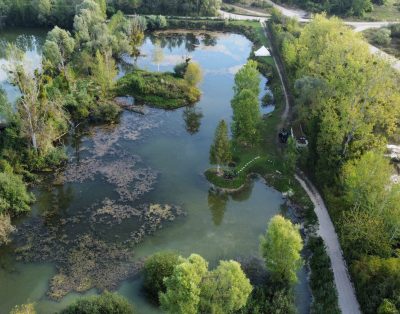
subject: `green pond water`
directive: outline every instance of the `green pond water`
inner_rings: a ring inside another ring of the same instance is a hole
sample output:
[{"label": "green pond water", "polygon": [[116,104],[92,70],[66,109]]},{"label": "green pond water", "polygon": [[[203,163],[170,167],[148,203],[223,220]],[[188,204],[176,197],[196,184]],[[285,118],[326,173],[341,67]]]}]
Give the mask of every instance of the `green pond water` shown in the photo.
[{"label": "green pond water", "polygon": [[[78,294],[84,285],[113,288],[133,302],[138,313],[160,313],[158,309],[147,301],[141,289],[141,277],[129,266],[127,260],[135,264],[142,258],[160,250],[175,250],[186,256],[192,253],[200,254],[210,261],[211,268],[220,259],[229,259],[244,256],[258,256],[259,236],[264,232],[268,220],[279,212],[283,202],[282,195],[260,179],[255,179],[242,191],[229,196],[214,194],[202,173],[209,167],[208,156],[215,129],[220,119],[231,120],[230,101],[233,95],[234,74],[245,62],[251,51],[251,43],[241,35],[216,33],[201,34],[179,33],[146,37],[141,50],[142,56],[136,60],[126,57],[119,66],[121,75],[135,66],[151,70],[169,71],[186,57],[190,57],[201,65],[205,77],[200,86],[202,93],[201,100],[195,107],[170,111],[152,109],[145,115],[124,111],[118,124],[111,126],[94,126],[79,132],[68,140],[69,165],[61,173],[47,177],[34,191],[37,199],[31,215],[18,222],[18,231],[14,243],[0,252],[0,313],[6,313],[16,304],[35,302],[38,313],[54,313],[81,296],[97,293],[94,288]],[[27,51],[26,60],[33,66],[40,64],[40,57],[45,31],[14,30],[0,32],[0,41],[17,42]],[[305,270],[299,272],[300,281],[296,289],[296,301],[300,313],[309,313],[310,296]],[[53,301],[48,296],[50,280],[59,273],[67,274],[69,287],[64,288],[60,301]],[[12,102],[18,96],[18,91],[6,82],[6,74],[0,70],[0,82]],[[271,106],[263,109],[264,113],[274,110]],[[7,62],[0,59],[0,65]],[[12,254],[18,248],[19,254]],[[108,281],[99,279],[106,276]],[[262,82],[264,90],[266,78]],[[79,282],[84,277],[89,280]]]}]

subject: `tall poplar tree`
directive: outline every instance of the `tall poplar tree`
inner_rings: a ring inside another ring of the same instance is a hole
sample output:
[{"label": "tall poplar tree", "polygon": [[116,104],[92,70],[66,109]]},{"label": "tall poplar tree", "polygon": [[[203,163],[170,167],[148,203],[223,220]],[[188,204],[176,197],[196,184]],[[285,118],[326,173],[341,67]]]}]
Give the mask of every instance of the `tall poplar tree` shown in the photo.
[{"label": "tall poplar tree", "polygon": [[232,159],[230,143],[228,135],[228,128],[226,123],[223,119],[219,123],[215,133],[214,142],[211,147],[210,152],[210,164],[217,164],[217,172],[220,173],[220,166],[225,165]]}]

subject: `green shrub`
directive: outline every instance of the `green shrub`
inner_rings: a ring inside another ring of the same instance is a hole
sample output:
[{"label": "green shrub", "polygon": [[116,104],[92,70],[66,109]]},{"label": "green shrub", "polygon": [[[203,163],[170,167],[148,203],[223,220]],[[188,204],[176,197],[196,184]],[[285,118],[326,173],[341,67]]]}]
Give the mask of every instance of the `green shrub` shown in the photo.
[{"label": "green shrub", "polygon": [[373,43],[378,45],[381,46],[386,46],[390,45],[391,41],[391,32],[390,30],[386,28],[381,28],[383,29],[379,29],[374,32],[371,39]]},{"label": "green shrub", "polygon": [[378,309],[382,304],[382,302],[386,299],[392,303],[399,302],[398,298],[400,290],[400,258],[381,258],[374,256],[364,256],[359,260],[354,262],[351,268],[359,301],[364,313],[369,314],[377,313]]},{"label": "green shrub", "polygon": [[173,252],[160,252],[153,255],[146,260],[144,267],[144,287],[151,297],[158,301],[158,296],[160,292],[166,292],[166,287],[164,283],[164,278],[171,276],[174,270],[175,266],[180,263],[179,255]]},{"label": "green shrub", "polygon": [[11,214],[19,213],[23,212],[30,211],[30,204],[35,200],[32,194],[28,192],[24,183],[21,176],[8,172],[0,172],[0,213],[7,212]]},{"label": "green shrub", "polygon": [[167,27],[168,25],[168,23],[165,17],[161,15],[151,15],[146,17],[147,24],[147,28],[150,30],[154,30],[163,29]]},{"label": "green shrub", "polygon": [[310,285],[314,298],[311,307],[311,313],[318,314],[326,313],[327,314],[339,314],[340,312],[338,305],[337,293],[332,270],[330,259],[326,252],[324,243],[321,237],[311,237],[308,241],[307,248],[312,252],[312,256],[310,257],[309,264],[311,270],[310,279]]},{"label": "green shrub", "polygon": [[396,308],[396,307],[390,300],[386,299],[384,299],[384,300],[380,306],[379,305],[378,312],[376,313],[381,314],[399,314],[399,312]]},{"label": "green shrub", "polygon": [[133,306],[129,303],[126,299],[119,295],[114,293],[106,292],[99,296],[94,296],[81,299],[76,302],[60,312],[62,314],[133,314],[134,312]]},{"label": "green shrub", "polygon": [[106,123],[114,122],[117,120],[121,110],[119,106],[111,102],[99,102],[97,105],[92,108],[90,116],[90,119],[95,122],[108,122]]}]

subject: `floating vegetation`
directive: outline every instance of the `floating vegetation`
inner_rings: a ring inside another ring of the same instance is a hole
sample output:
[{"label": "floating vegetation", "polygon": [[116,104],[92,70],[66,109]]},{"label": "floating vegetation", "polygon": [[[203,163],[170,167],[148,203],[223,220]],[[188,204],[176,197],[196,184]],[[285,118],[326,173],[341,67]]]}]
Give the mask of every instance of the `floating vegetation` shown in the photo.
[{"label": "floating vegetation", "polygon": [[87,158],[81,161],[77,164],[71,164],[67,167],[66,171],[60,174],[56,180],[59,185],[60,182],[69,183],[73,182],[82,183],[86,181],[93,181],[97,175],[103,176],[107,182],[115,186],[115,191],[119,194],[122,201],[133,201],[143,194],[152,190],[157,178],[157,173],[150,168],[136,168],[136,164],[141,161],[140,156],[129,156],[125,154],[120,154],[120,159],[108,161],[106,160],[100,160],[93,158]]},{"label": "floating vegetation", "polygon": [[[161,122],[156,122],[157,114],[143,116],[131,113],[124,116],[120,125],[96,127],[92,128],[89,136],[83,138],[78,154],[84,155],[71,159],[65,170],[57,175],[49,191],[59,204],[59,197],[67,196],[68,204],[61,207],[48,208],[39,216],[33,218],[18,229],[15,238],[18,247],[16,251],[17,259],[26,262],[50,262],[55,264],[57,273],[50,281],[48,296],[54,300],[59,300],[72,291],[83,292],[93,288],[100,290],[115,290],[121,282],[135,275],[142,267],[143,261],[134,258],[134,246],[169,222],[173,221],[184,213],[180,207],[171,205],[142,202],[140,198],[154,188],[158,175],[156,171],[144,165],[140,156],[134,155],[124,150],[122,140],[136,140],[142,136],[144,131],[159,126]],[[93,182],[100,187],[106,184],[105,191],[109,190],[108,185],[111,185],[118,196],[114,200],[103,193],[93,194],[100,197],[96,201],[91,194],[90,199],[93,203],[80,208],[81,203],[71,207],[71,185],[62,186],[67,183],[83,184]]]},{"label": "floating vegetation", "polygon": [[71,291],[82,292],[86,291],[94,287],[100,290],[115,290],[121,281],[134,275],[142,268],[143,261],[133,261],[133,254],[127,250],[94,238],[90,235],[85,235],[78,239],[75,244],[65,257],[65,262],[60,264],[58,268],[59,273],[54,276],[51,280],[48,295],[51,299],[59,300]]},{"label": "floating vegetation", "polygon": [[[99,209],[93,208],[89,216],[70,217],[61,219],[55,219],[46,216],[33,219],[21,228],[16,239],[20,246],[16,251],[17,259],[27,262],[54,262],[58,272],[51,280],[48,295],[51,299],[59,300],[71,291],[83,292],[93,288],[100,290],[115,290],[122,281],[135,275],[142,268],[143,260],[134,260],[134,255],[131,249],[134,245],[142,241],[144,237],[163,227],[163,223],[173,221],[184,212],[177,206],[154,204],[142,204],[137,209],[127,205],[121,205],[106,198]],[[111,242],[105,239],[94,231],[99,224],[104,224],[113,227],[126,221],[138,226],[131,231],[127,238],[119,242],[115,241]],[[79,233],[83,225],[88,227],[83,233]]]}]

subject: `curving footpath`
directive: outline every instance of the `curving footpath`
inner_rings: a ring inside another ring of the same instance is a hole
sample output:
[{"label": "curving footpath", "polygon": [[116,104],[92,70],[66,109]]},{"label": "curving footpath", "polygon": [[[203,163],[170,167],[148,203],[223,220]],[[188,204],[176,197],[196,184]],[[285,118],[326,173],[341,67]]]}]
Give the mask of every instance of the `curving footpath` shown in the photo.
[{"label": "curving footpath", "polygon": [[[327,253],[330,259],[336,287],[338,294],[338,301],[340,310],[344,314],[361,314],[360,307],[356,297],[355,291],[350,278],[345,260],[344,260],[340,245],[335,229],[323,200],[317,189],[313,185],[303,174],[296,175],[295,178],[297,179],[312,201],[314,205],[314,210],[318,218],[319,226],[319,230],[318,232],[325,244],[327,249]],[[281,118],[281,124],[284,124],[287,119],[290,109],[290,100],[285,82],[283,76],[283,71],[280,64],[276,58],[275,54],[272,50],[272,56],[276,65],[278,75],[280,79],[285,100],[285,108]],[[269,38],[268,33],[263,22],[261,22],[264,28],[265,35]]]},{"label": "curving footpath", "polygon": [[[284,7],[275,3],[270,0],[268,0],[269,3],[280,11],[285,16],[298,19],[299,22],[305,23],[309,23],[311,20],[308,13],[302,10],[296,9],[292,9]],[[385,21],[379,22],[358,22],[344,21],[345,24],[354,28],[354,31],[361,32],[368,29],[384,27],[397,22],[389,22]],[[243,20],[256,20],[261,22],[265,22],[269,18],[257,16],[258,12],[247,9],[246,10],[249,14],[253,13],[254,16],[247,16],[226,12],[219,9],[219,14],[222,18],[226,19]],[[400,60],[386,53],[373,45],[369,44],[369,47],[372,54],[375,54],[385,59],[392,64],[392,66],[395,70],[400,71]]]}]

